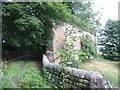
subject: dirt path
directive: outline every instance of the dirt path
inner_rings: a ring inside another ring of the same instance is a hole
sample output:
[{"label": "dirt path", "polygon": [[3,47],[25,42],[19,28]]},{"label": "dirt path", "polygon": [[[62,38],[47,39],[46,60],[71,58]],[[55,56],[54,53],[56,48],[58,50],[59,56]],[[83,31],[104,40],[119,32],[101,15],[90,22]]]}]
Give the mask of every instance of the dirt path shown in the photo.
[{"label": "dirt path", "polygon": [[38,68],[40,71],[42,68],[42,62],[38,59],[23,59],[24,63],[24,65],[30,62],[35,62],[36,64],[34,67]]}]

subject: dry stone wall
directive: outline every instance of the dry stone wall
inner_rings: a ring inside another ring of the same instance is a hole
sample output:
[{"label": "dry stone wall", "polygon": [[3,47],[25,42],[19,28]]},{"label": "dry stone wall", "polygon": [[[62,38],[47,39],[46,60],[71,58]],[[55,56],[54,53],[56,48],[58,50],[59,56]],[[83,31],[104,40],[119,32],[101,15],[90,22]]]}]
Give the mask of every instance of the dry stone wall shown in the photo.
[{"label": "dry stone wall", "polygon": [[100,73],[89,71],[82,70],[74,68],[68,67],[63,67],[59,65],[52,63],[51,64],[45,55],[43,55],[43,75],[47,82],[51,83],[52,85],[62,88],[81,88],[79,89],[88,88],[104,88],[104,75]]}]

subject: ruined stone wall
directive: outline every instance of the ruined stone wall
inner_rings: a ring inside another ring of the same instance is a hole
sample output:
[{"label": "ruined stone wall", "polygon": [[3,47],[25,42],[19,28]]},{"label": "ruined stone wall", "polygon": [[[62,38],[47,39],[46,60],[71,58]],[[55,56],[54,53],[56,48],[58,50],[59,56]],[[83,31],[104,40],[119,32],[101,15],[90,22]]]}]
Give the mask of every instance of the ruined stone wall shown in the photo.
[{"label": "ruined stone wall", "polygon": [[[93,41],[96,41],[96,37],[88,32],[84,31],[80,32],[78,28],[77,30],[77,28],[72,26],[72,25],[64,23],[63,25],[59,26],[53,25],[53,28],[52,29],[54,33],[54,36],[52,44],[50,47],[47,48],[49,48],[48,51],[56,51],[60,49],[66,41],[72,41],[73,43],[73,47],[74,45],[73,50],[78,51],[79,51],[81,46],[80,41],[80,37],[84,35],[84,36],[88,35]],[[60,56],[56,54],[47,54],[49,60],[51,61],[57,58],[58,57]],[[59,57],[55,63],[58,64],[60,62],[60,58]],[[76,57],[77,60],[78,58],[78,56],[74,56]]]},{"label": "ruined stone wall", "polygon": [[81,88],[79,89],[88,88],[104,88],[104,78],[103,74],[95,72],[82,70],[74,68],[66,67],[66,68],[56,64],[52,63],[51,64],[45,55],[43,55],[43,75],[46,80],[50,85],[51,83],[53,87],[54,86],[62,88]]}]

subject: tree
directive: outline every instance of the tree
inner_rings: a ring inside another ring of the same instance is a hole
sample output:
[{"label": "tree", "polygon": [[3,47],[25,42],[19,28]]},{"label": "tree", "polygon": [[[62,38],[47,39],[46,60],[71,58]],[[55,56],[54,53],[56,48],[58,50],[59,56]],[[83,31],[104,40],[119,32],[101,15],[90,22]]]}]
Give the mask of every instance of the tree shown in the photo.
[{"label": "tree", "polygon": [[78,29],[79,27],[81,31],[83,30],[90,31],[88,30],[94,31],[92,23],[94,22],[92,18],[94,15],[91,9],[91,2],[85,2],[87,1],[83,2],[71,2],[67,3],[63,2],[25,2],[27,3],[21,2],[3,2],[2,11],[2,19],[3,37],[3,51],[8,50],[22,50],[26,52],[32,52],[39,51],[44,49],[45,51],[45,47],[49,46],[52,41],[52,38],[54,34],[52,31],[52,24],[54,23],[57,25],[61,24],[65,22],[72,24],[74,26],[78,26]]},{"label": "tree", "polygon": [[101,50],[105,58],[112,60],[118,60],[116,61],[120,60],[120,20],[108,20],[106,23],[105,27],[104,28],[101,32],[100,45],[104,46],[101,48]]},{"label": "tree", "polygon": [[43,49],[51,43],[53,35],[52,28],[52,23],[61,24],[61,22],[69,22],[68,19],[70,19],[71,13],[70,13],[68,8],[67,5],[63,4],[59,2],[53,3],[55,2],[25,2],[27,3],[21,2],[3,2],[2,5],[2,20],[3,36],[2,38],[4,42],[3,45],[3,50],[7,49],[8,50],[20,50],[32,52],[39,51]]},{"label": "tree", "polygon": [[97,31],[100,25],[99,18],[96,18],[96,16],[100,13],[93,13],[92,7],[93,3],[92,0],[87,0],[89,1],[85,0],[81,2],[66,2],[68,3],[65,2],[69,7],[71,11],[71,12],[74,16],[75,20],[73,24],[73,25],[78,27],[80,31],[87,31],[93,34]]}]

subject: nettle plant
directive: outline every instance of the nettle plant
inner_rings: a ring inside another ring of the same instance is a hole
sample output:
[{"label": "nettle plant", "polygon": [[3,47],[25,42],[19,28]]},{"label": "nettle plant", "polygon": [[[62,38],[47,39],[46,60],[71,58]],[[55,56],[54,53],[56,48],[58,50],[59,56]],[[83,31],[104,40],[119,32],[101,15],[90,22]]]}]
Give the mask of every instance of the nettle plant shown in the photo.
[{"label": "nettle plant", "polygon": [[[54,51],[46,51],[49,53],[59,54],[60,56],[60,58],[62,62],[60,64],[66,67],[66,66],[75,67],[73,68],[78,68],[79,65],[83,60],[88,59],[88,56],[86,56],[86,53],[79,51],[77,51],[73,49],[74,47],[74,43],[70,41],[68,42],[66,42],[60,50]],[[82,58],[77,58],[80,57]]]}]

